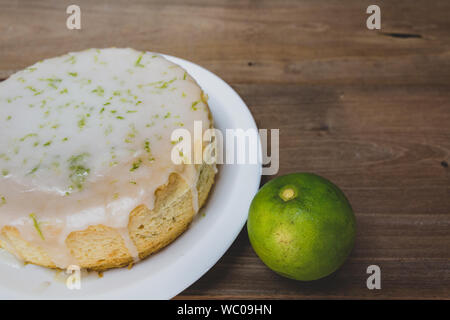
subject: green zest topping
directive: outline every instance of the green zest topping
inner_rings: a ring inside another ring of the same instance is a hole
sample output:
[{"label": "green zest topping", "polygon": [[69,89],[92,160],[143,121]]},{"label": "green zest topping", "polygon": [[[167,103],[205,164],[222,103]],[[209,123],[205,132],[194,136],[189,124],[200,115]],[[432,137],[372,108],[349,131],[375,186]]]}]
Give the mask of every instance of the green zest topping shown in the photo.
[{"label": "green zest topping", "polygon": [[49,82],[48,83],[48,85],[54,89],[57,89],[59,84],[62,82],[62,79],[56,78],[52,78],[42,79],[42,78],[38,80]]},{"label": "green zest topping", "polygon": [[174,145],[182,141],[183,141],[183,137],[181,136],[177,139],[179,140],[172,140],[171,143],[172,144]]},{"label": "green zest topping", "polygon": [[79,191],[83,189],[83,185],[86,179],[90,172],[90,169],[85,166],[86,159],[90,155],[86,153],[82,153],[82,154],[70,157],[68,160],[70,173],[69,178],[73,185],[69,187],[72,189],[76,187]]},{"label": "green zest topping", "polygon": [[75,64],[76,62],[76,57],[74,56],[70,56],[69,58],[64,61],[65,62],[72,63],[70,64]]},{"label": "green zest topping", "polygon": [[170,83],[171,84],[172,83],[177,79],[175,78],[173,79],[172,80],[163,82],[161,86],[155,88],[161,89],[164,89],[168,87]]},{"label": "green zest topping", "polygon": [[97,94],[98,96],[102,96],[104,95],[104,91],[103,87],[99,86],[97,86],[97,88],[93,90],[92,91],[92,92]]},{"label": "green zest topping", "polygon": [[130,130],[127,135],[124,141],[127,143],[129,143],[133,142],[134,139],[138,133],[134,124],[130,124]]},{"label": "green zest topping", "polygon": [[191,109],[195,111],[196,111],[199,109],[195,106],[198,106],[196,105],[202,101],[199,100],[194,102],[193,102],[191,106]]},{"label": "green zest topping", "polygon": [[151,153],[150,143],[148,139],[146,139],[144,143],[144,149],[147,153]]},{"label": "green zest topping", "polygon": [[40,165],[38,165],[34,167],[28,174],[29,175],[33,174],[39,169]]},{"label": "green zest topping", "polygon": [[78,126],[81,130],[82,129],[85,127],[86,123],[86,117],[83,115],[82,115],[80,120],[78,122]]},{"label": "green zest topping", "polygon": [[143,160],[139,159],[132,164],[132,169],[131,167],[130,172],[134,172],[135,170],[139,169],[140,165],[141,167],[142,161]]},{"label": "green zest topping", "polygon": [[135,67],[141,67],[141,68],[145,67],[144,65],[140,63],[142,59],[143,55],[142,53],[138,58],[135,63]]},{"label": "green zest topping", "polygon": [[138,87],[139,88],[141,89],[146,86],[153,86],[158,89],[164,89],[166,88],[172,83],[176,80],[178,79],[174,78],[173,79],[168,81],[164,81],[162,80],[149,83],[145,84],[139,84]]},{"label": "green zest topping", "polygon": [[40,223],[38,222],[36,217],[34,213],[32,213],[28,216],[32,219],[33,223],[34,226],[37,232],[42,240],[46,240],[45,239],[42,232],[40,228]]},{"label": "green zest topping", "polygon": [[0,195],[0,207],[6,204],[7,202],[5,197]]},{"label": "green zest topping", "polygon": [[33,87],[32,86],[29,86],[25,87],[25,88],[33,92],[35,96],[40,94],[44,91],[39,91]]}]

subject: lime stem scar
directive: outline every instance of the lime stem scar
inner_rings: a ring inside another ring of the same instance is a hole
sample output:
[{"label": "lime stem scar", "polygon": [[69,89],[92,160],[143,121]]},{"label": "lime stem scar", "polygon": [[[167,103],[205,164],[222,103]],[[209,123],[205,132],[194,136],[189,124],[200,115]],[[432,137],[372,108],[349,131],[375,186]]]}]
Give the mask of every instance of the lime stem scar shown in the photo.
[{"label": "lime stem scar", "polygon": [[297,193],[296,190],[290,187],[285,187],[280,191],[279,195],[284,201],[288,201],[293,199],[297,197]]}]

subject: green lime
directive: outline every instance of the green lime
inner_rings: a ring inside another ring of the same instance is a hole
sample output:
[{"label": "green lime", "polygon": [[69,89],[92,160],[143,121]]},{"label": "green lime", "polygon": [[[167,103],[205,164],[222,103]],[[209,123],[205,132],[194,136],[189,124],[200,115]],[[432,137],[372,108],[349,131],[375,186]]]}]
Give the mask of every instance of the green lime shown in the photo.
[{"label": "green lime", "polygon": [[293,279],[305,281],[315,280],[331,274],[341,266],[353,248],[355,235],[355,217],[350,204],[341,190],[335,185],[326,179],[317,175],[308,173],[295,173],[275,178],[265,184],[259,191],[251,203],[247,225],[249,238],[253,248],[262,261],[271,269],[281,275]]}]

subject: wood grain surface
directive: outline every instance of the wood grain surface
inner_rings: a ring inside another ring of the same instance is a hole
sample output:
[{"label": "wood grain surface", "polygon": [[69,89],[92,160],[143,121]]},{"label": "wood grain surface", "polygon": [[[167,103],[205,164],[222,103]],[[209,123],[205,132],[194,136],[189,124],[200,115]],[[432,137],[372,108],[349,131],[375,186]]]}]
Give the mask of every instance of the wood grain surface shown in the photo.
[{"label": "wood grain surface", "polygon": [[[0,0],[0,78],[4,79],[14,72],[42,59],[92,47],[128,47],[165,53],[191,60],[211,70],[233,86],[250,107],[259,128],[280,128],[280,175],[298,171],[316,172],[338,184],[348,196],[356,213],[358,230],[355,248],[345,265],[332,276],[316,282],[302,283],[284,279],[267,269],[253,252],[244,229],[227,253],[207,274],[177,297],[183,299],[208,298],[398,298],[450,299],[450,0],[425,1],[307,0],[217,0],[166,0],[72,1]],[[371,4],[379,4],[382,15],[382,30],[369,31],[366,27],[366,7]],[[78,3],[82,12],[82,30],[66,29],[66,6]],[[382,290],[368,290],[366,268],[373,264],[380,265],[382,274]],[[274,177],[263,177],[264,183]]]}]

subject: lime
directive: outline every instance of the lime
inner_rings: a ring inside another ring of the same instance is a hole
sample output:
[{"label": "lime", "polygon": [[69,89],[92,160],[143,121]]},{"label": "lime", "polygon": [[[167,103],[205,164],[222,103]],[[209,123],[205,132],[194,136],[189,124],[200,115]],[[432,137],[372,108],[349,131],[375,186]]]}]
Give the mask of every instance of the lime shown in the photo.
[{"label": "lime", "polygon": [[295,173],[275,178],[265,184],[256,195],[251,203],[247,225],[250,242],[256,253],[269,268],[281,275],[293,279],[305,281],[315,280],[331,274],[341,266],[353,248],[355,235],[355,217],[350,204],[341,190],[335,185],[326,179],[317,175],[308,173]]}]

